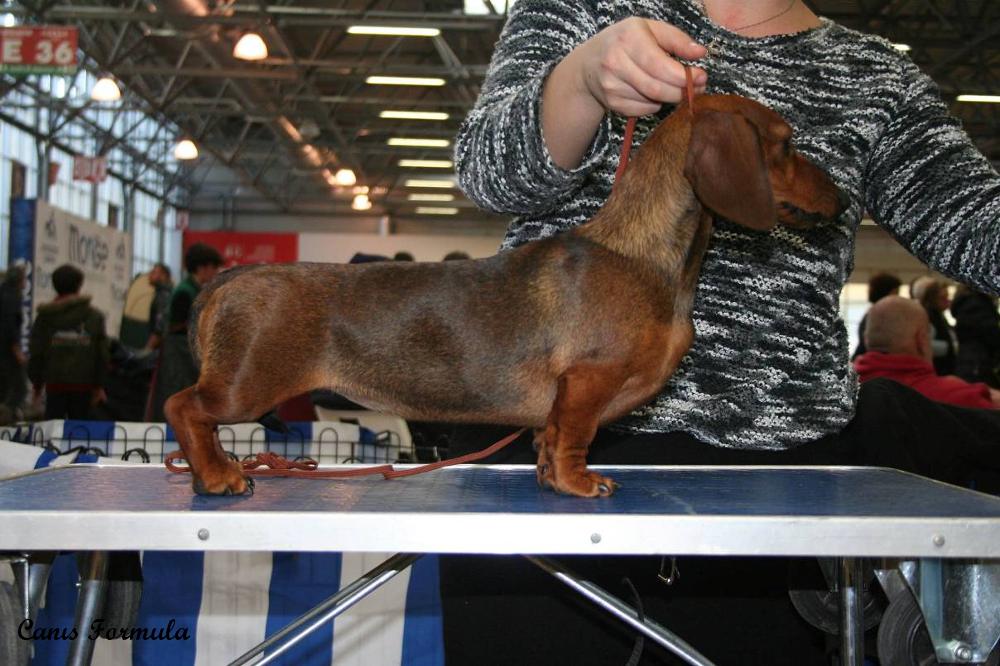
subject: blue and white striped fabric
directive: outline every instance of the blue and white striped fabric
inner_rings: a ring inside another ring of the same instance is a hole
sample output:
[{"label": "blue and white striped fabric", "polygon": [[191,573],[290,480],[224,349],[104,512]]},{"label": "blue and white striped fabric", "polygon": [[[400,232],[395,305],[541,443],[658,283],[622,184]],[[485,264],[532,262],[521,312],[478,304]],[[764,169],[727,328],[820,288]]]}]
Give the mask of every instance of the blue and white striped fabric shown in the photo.
[{"label": "blue and white striped fabric", "polygon": [[[125,640],[97,639],[93,663],[105,666],[147,665],[152,666],[213,666],[229,662],[382,561],[389,554],[289,553],[145,552],[143,556],[143,595],[136,626],[173,639]],[[330,624],[324,625],[285,653],[276,663],[306,666],[436,666],[444,664],[436,556],[426,556]],[[74,554],[58,556],[50,575],[45,606],[40,612],[36,627],[73,627],[77,573]],[[36,641],[33,666],[66,664],[69,641]]]},{"label": "blue and white striped fabric", "polygon": [[[122,640],[98,639],[92,663],[104,666],[212,666],[232,660],[390,556],[383,553],[147,552],[142,554],[144,583],[137,627],[174,639]],[[444,663],[437,557],[427,555],[331,623],[322,627],[282,656],[276,663],[309,666],[436,666]],[[60,555],[54,564],[36,627],[72,627],[76,600],[77,569],[74,553]],[[37,446],[0,441],[0,476],[56,464],[94,461],[96,457],[78,452],[62,456]],[[61,640],[35,641],[33,665],[65,664],[70,642]],[[75,428],[86,427],[93,444],[107,428],[107,424],[80,422],[47,422],[47,433],[59,439]],[[10,569],[2,566],[0,579],[11,580]],[[86,445],[76,437],[73,446]]]}]

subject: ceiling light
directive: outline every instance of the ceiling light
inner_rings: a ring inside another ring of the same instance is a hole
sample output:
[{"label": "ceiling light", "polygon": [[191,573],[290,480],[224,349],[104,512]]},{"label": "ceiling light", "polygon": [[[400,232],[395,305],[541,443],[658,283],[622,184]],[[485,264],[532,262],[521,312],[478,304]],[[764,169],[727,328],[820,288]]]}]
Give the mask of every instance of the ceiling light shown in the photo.
[{"label": "ceiling light", "polygon": [[276,118],[276,122],[280,125],[293,141],[300,144],[303,140],[303,137],[298,128],[285,116],[280,116]]},{"label": "ceiling light", "polygon": [[429,77],[413,77],[391,76],[370,76],[366,78],[366,83],[373,85],[400,85],[423,86],[444,86],[446,82],[443,78]]},{"label": "ceiling light", "polygon": [[447,120],[450,116],[448,113],[440,112],[408,111],[396,110],[384,110],[380,112],[379,117],[385,119],[427,120]]},{"label": "ceiling light", "polygon": [[433,215],[454,215],[458,213],[458,208],[452,207],[416,207],[416,214]]},{"label": "ceiling light", "polygon": [[451,188],[455,187],[455,181],[452,179],[407,179],[404,183],[404,187],[421,188]]},{"label": "ceiling light", "polygon": [[388,139],[387,144],[390,146],[415,147],[434,147],[445,148],[450,146],[450,141],[446,139],[427,139],[415,138],[393,137]]},{"label": "ceiling light", "polygon": [[893,46],[896,50],[903,52],[908,52],[911,50],[911,46],[907,44],[903,43],[894,43]]},{"label": "ceiling light", "polygon": [[361,211],[372,209],[372,204],[367,194],[359,194],[354,196],[352,203],[352,209]]},{"label": "ceiling light", "polygon": [[107,75],[98,79],[91,91],[91,97],[94,101],[105,102],[115,101],[121,98],[121,90],[113,79]]},{"label": "ceiling light", "polygon": [[183,139],[176,144],[173,153],[175,158],[179,160],[192,160],[197,158],[199,154],[196,144],[191,139]]},{"label": "ceiling light", "polygon": [[455,200],[455,194],[421,193],[410,193],[406,198],[411,201],[432,202],[449,202]]},{"label": "ceiling light", "polygon": [[239,39],[234,47],[232,54],[235,58],[248,61],[254,61],[266,59],[268,56],[268,50],[266,45],[260,35],[255,32],[247,32]]},{"label": "ceiling light", "polygon": [[348,34],[365,35],[398,36],[427,37],[435,37],[440,35],[440,29],[436,28],[424,28],[400,26],[384,26],[362,25],[349,26],[347,30]]},{"label": "ceiling light", "polygon": [[398,162],[398,166],[405,168],[453,168],[453,162],[449,160],[406,159],[400,159]]},{"label": "ceiling light", "polygon": [[1000,103],[1000,95],[990,95],[968,94],[962,94],[957,97],[957,101],[966,102]]},{"label": "ceiling light", "polygon": [[353,170],[346,168],[341,168],[334,173],[334,178],[337,184],[341,186],[352,186],[356,184],[357,180],[355,172]]},{"label": "ceiling light", "polygon": [[311,144],[302,144],[300,149],[303,156],[309,164],[314,167],[318,167],[322,165],[324,160],[318,149]]}]

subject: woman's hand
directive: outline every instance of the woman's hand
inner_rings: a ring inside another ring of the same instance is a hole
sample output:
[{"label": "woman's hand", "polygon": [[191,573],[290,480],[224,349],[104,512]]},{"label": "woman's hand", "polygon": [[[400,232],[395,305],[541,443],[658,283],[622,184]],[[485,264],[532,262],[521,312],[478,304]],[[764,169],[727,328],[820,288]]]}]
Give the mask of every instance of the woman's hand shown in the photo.
[{"label": "woman's hand", "polygon": [[[663,103],[676,103],[682,99],[687,85],[684,67],[676,58],[695,60],[707,55],[706,49],[676,27],[663,22],[633,17],[610,26],[575,48],[555,67],[545,84],[542,103],[542,122],[545,142],[554,161],[567,170],[579,165],[605,114],[609,111],[625,116],[640,116],[657,112]],[[703,92],[707,79],[704,69],[693,68],[693,81],[697,92]]]},{"label": "woman's hand", "polygon": [[[584,88],[603,108],[625,116],[641,116],[657,112],[663,103],[677,103],[683,98],[686,88],[685,66],[675,58],[696,60],[707,54],[706,49],[692,40],[687,34],[671,24],[632,16],[603,30],[578,48],[580,60],[578,65]],[[694,67],[692,73],[696,92],[703,92],[707,78],[705,71]]]}]

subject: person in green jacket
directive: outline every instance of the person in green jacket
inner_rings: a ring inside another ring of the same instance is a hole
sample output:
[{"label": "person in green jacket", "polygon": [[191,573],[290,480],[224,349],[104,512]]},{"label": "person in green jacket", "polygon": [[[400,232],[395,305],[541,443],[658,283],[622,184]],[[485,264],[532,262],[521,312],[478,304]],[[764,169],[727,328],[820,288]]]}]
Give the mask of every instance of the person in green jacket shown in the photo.
[{"label": "person in green jacket", "polygon": [[40,399],[43,387],[46,395],[45,419],[88,419],[93,406],[106,400],[104,385],[110,357],[104,314],[90,305],[91,297],[80,293],[84,278],[83,271],[66,263],[52,272],[52,284],[58,296],[51,302],[40,305],[30,333],[28,375],[33,385],[36,401]]},{"label": "person in green jacket", "polygon": [[198,380],[198,370],[192,357],[187,335],[189,320],[194,301],[203,286],[213,279],[223,265],[223,259],[216,249],[204,243],[196,243],[186,250],[184,263],[187,274],[173,291],[166,318],[166,334],[163,339],[158,367],[154,380],[147,412],[147,421],[164,422],[163,404],[174,393],[190,386]]}]

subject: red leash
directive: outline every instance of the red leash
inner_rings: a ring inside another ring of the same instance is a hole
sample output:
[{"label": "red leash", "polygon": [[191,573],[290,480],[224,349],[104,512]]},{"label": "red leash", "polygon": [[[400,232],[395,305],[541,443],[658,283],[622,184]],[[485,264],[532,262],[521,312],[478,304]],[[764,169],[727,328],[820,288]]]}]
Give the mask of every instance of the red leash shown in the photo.
[{"label": "red leash", "polygon": [[[475,462],[503,449],[519,437],[527,429],[523,428],[480,451],[453,458],[402,470],[395,469],[393,465],[381,465],[344,470],[320,470],[317,461],[309,459],[298,461],[291,461],[272,452],[263,452],[256,454],[255,458],[241,462],[244,473],[252,477],[282,477],[328,479],[360,477],[381,474],[386,480],[424,473],[445,467],[464,463]],[[164,465],[171,473],[191,473],[191,467],[174,465],[175,461],[184,459],[182,451],[175,451],[165,456]]]},{"label": "red leash", "polygon": [[[619,164],[614,177],[613,189],[618,184],[626,169],[629,161],[633,140],[633,136],[637,121],[637,117],[633,116],[628,118],[624,131],[623,142],[619,158]],[[685,67],[686,83],[686,93],[690,113],[693,114],[694,110],[694,95],[693,80],[690,67]]]},{"label": "red leash", "polygon": [[637,117],[633,116],[628,118],[624,133],[623,142],[619,158],[619,164],[614,177],[613,189],[619,183],[628,163],[632,145],[634,131],[637,121]]}]

